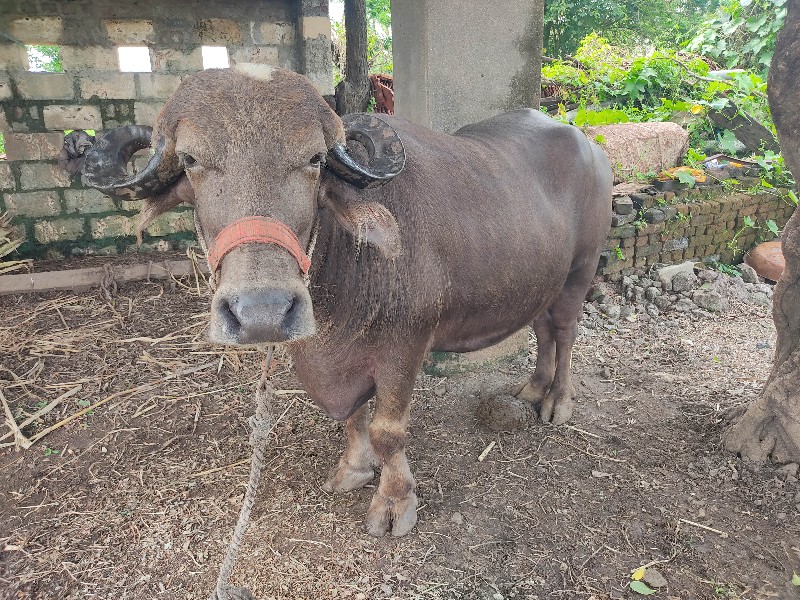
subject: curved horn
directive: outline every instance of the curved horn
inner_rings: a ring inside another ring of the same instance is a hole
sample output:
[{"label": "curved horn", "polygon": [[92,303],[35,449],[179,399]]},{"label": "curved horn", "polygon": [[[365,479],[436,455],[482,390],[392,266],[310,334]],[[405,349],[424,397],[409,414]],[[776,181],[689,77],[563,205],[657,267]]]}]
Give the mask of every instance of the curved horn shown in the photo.
[{"label": "curved horn", "polygon": [[164,137],[159,138],[149,162],[141,172],[132,175],[127,172],[127,165],[131,158],[137,151],[149,147],[151,143],[152,128],[147,126],[129,125],[116,128],[105,134],[91,149],[86,155],[83,168],[84,179],[85,183],[111,196],[127,200],[148,198],[165,191],[184,170],[184,166],[176,154],[172,145],[168,146]]},{"label": "curved horn", "polygon": [[384,184],[399,174],[405,166],[405,150],[402,142],[393,128],[383,120],[373,115],[363,114],[350,114],[343,117],[346,139],[356,141],[365,147],[369,156],[369,165],[362,165],[349,155],[345,146],[339,143],[335,144],[329,151],[327,156],[326,167],[343,180],[362,189]]}]

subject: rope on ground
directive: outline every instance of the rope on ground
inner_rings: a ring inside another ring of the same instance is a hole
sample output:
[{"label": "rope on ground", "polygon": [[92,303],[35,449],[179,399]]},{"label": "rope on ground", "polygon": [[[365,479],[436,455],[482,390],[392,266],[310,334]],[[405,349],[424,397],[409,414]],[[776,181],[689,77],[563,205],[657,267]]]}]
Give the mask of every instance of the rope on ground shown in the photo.
[{"label": "rope on ground", "polygon": [[269,436],[274,418],[272,408],[273,387],[269,375],[274,347],[269,346],[262,367],[262,375],[255,394],[256,408],[255,414],[249,420],[252,429],[250,439],[253,450],[250,471],[250,476],[242,507],[224,560],[217,579],[216,588],[208,600],[257,600],[250,590],[246,588],[230,586],[228,582],[244,536],[255,500],[265,459]]}]

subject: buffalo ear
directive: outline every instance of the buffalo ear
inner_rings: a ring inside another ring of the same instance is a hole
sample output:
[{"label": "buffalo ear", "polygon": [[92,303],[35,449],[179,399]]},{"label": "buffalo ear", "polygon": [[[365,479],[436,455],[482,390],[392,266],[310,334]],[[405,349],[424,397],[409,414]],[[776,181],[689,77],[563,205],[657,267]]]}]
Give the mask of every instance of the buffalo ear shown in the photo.
[{"label": "buffalo ear", "polygon": [[402,245],[399,227],[395,218],[385,206],[378,202],[362,200],[355,189],[332,176],[323,178],[320,194],[321,205],[331,209],[338,223],[356,239],[357,245],[365,242],[375,247],[388,259],[394,259],[402,253]]},{"label": "buffalo ear", "polygon": [[140,213],[139,222],[137,226],[137,240],[140,244],[142,240],[142,235],[149,225],[160,215],[176,207],[183,202],[193,204],[195,199],[194,192],[187,176],[184,173],[168,190],[161,194],[144,199],[143,207]]}]

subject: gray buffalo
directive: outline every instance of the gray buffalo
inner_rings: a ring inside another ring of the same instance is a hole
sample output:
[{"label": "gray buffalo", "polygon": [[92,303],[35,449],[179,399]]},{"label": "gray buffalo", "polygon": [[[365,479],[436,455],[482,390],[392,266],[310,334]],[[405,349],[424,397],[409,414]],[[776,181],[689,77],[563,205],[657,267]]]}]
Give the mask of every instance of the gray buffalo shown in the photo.
[{"label": "gray buffalo", "polygon": [[[266,76],[231,70],[209,70],[186,78],[166,104],[153,129],[135,126],[110,131],[86,158],[85,177],[90,184],[121,198],[145,198],[141,226],[182,202],[191,204],[217,280],[208,332],[210,341],[235,345],[286,343],[298,376],[310,397],[332,418],[346,421],[347,447],[323,487],[337,493],[359,488],[371,481],[378,466],[381,478],[366,516],[366,530],[374,536],[407,534],[416,523],[417,495],[405,451],[412,390],[424,357],[430,351],[470,352],[498,342],[529,324],[539,342],[535,371],[518,396],[538,405],[541,420],[561,425],[572,416],[575,392],[570,379],[571,355],[584,300],[610,227],[612,172],[603,152],[574,127],[561,124],[534,110],[516,110],[464,127],[452,135],[430,130],[400,118],[373,115],[337,116],[306,77],[278,68]],[[134,151],[151,145],[153,155],[147,167],[134,176],[124,166]],[[376,398],[372,416],[367,401]]]}]

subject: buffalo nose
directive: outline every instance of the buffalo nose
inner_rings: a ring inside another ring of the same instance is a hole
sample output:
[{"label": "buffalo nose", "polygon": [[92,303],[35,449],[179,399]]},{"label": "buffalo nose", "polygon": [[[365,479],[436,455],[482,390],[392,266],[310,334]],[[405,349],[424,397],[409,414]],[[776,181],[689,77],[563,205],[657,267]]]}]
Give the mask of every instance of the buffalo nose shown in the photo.
[{"label": "buffalo nose", "polygon": [[292,338],[297,325],[298,307],[301,301],[292,291],[278,290],[245,290],[221,299],[218,308],[228,333],[239,343],[244,344],[281,342]]}]

